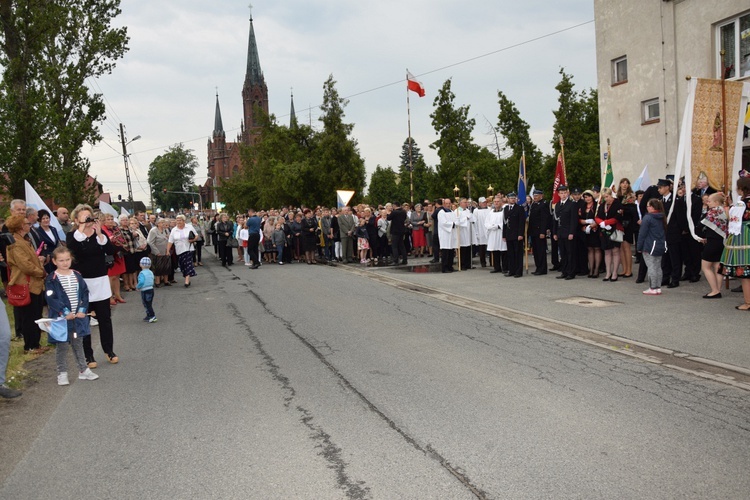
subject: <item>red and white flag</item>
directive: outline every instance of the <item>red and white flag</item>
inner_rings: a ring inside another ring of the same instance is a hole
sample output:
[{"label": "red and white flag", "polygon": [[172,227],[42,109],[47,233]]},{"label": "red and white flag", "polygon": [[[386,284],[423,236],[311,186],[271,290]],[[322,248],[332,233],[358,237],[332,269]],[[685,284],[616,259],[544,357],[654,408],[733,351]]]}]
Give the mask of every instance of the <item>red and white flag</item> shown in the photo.
[{"label": "red and white flag", "polygon": [[407,89],[412,91],[416,93],[421,97],[425,97],[425,89],[421,82],[419,82],[407,69]]},{"label": "red and white flag", "polygon": [[557,190],[560,185],[566,185],[566,176],[564,162],[561,152],[558,155],[556,168],[555,175],[552,192],[552,207],[561,200]]}]

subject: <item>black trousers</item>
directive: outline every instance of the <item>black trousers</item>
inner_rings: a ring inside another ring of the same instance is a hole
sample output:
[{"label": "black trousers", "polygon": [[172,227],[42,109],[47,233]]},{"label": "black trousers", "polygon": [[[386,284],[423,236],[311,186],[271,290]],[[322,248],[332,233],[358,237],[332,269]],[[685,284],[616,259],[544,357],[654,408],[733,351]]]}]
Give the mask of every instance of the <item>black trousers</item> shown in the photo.
[{"label": "black trousers", "polygon": [[704,245],[697,241],[688,234],[683,237],[684,247],[688,249],[685,258],[685,274],[688,279],[699,277],[701,272],[701,253]]},{"label": "black trousers", "polygon": [[460,250],[461,266],[461,270],[466,270],[472,268],[472,246],[461,246],[459,252]]},{"label": "black trousers", "polygon": [[663,256],[662,261],[663,282],[669,282],[678,283],[681,277],[682,265],[685,253],[681,240],[676,240],[672,241],[668,240],[667,243],[668,250],[665,256]]},{"label": "black trousers", "polygon": [[194,245],[195,249],[193,260],[197,263],[201,262],[202,258],[202,251],[203,241],[196,241]]},{"label": "black trousers", "polygon": [[508,251],[507,249],[508,259],[508,271],[510,276],[522,276],[523,272],[523,242],[516,239],[510,239],[506,240]]},{"label": "black trousers", "polygon": [[497,250],[495,250],[490,252],[492,261],[493,270],[500,272],[504,271],[503,270],[503,264],[502,266],[504,252]]},{"label": "black trousers", "polygon": [[547,242],[546,238],[540,238],[539,235],[532,235],[532,250],[536,271],[538,273],[548,273],[547,262]]},{"label": "black trousers", "polygon": [[575,250],[575,240],[567,237],[561,237],[558,242],[560,253],[560,268],[562,275],[567,276],[575,276],[576,272],[577,260]]},{"label": "black trousers", "polygon": [[486,244],[484,245],[477,245],[474,247],[478,250],[477,251],[479,258],[481,267],[486,267],[486,262],[487,246]]},{"label": "black trousers", "polygon": [[[233,255],[232,248],[227,246],[227,240],[218,240],[218,246],[219,256],[223,265],[229,265],[233,263]],[[259,238],[259,235],[255,235],[255,236]]]},{"label": "black trousers", "polygon": [[440,251],[439,236],[436,227],[435,230],[432,236],[432,240],[433,256],[434,259],[439,259],[441,250]]},{"label": "black trousers", "polygon": [[560,245],[558,241],[553,238],[551,242],[551,259],[552,267],[555,267],[559,268],[561,264],[560,259],[560,248],[559,250]]},{"label": "black trousers", "polygon": [[[105,353],[110,355],[114,353],[113,348],[113,330],[111,318],[111,311],[109,299],[98,301],[89,302],[89,308],[90,312],[94,312],[96,318],[99,323],[98,327],[100,338],[100,342],[102,349]],[[91,344],[91,335],[83,337],[83,346],[85,357],[88,362],[94,361],[93,350]]]},{"label": "black trousers", "polygon": [[40,347],[40,343],[41,333],[39,327],[34,321],[41,318],[44,304],[43,295],[30,293],[30,303],[22,307],[14,307],[14,312],[18,312],[16,318],[20,319],[21,326],[21,330],[24,340],[24,350],[36,349]]},{"label": "black trousers", "polygon": [[259,265],[259,250],[260,236],[257,232],[248,236],[248,241],[246,250],[248,253],[249,258],[253,265]]},{"label": "black trousers", "polygon": [[453,263],[455,255],[455,249],[441,249],[441,271],[453,271]]},{"label": "black trousers", "polygon": [[392,241],[391,245],[392,249],[392,257],[394,263],[399,263],[400,258],[405,265],[407,262],[407,253],[406,248],[404,243],[405,239],[405,235],[401,234],[392,234]]}]

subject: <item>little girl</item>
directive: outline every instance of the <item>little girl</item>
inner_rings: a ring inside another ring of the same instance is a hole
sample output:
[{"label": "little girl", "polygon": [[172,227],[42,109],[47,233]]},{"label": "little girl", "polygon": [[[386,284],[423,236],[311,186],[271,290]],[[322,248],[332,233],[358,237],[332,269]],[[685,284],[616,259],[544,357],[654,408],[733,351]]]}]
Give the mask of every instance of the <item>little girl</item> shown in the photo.
[{"label": "little girl", "polygon": [[252,266],[249,252],[247,250],[249,235],[247,227],[244,222],[240,227],[238,234],[238,238],[239,244],[244,250],[243,257],[245,266]]},{"label": "little girl", "polygon": [[647,207],[648,213],[644,216],[642,220],[637,243],[637,251],[642,253],[643,261],[648,268],[649,289],[643,291],[643,295],[660,295],[662,277],[661,260],[667,249],[666,240],[666,225],[662,201],[654,198],[647,201]]},{"label": "little girl", "polygon": [[99,378],[87,365],[82,346],[82,337],[90,335],[89,321],[86,314],[89,303],[89,293],[88,288],[80,273],[71,269],[72,261],[72,253],[65,247],[60,246],[53,251],[52,260],[57,270],[46,277],[46,300],[48,307],[49,317],[53,319],[66,318],[67,340],[56,340],[49,336],[49,341],[56,344],[56,361],[58,373],[58,385],[69,385],[66,356],[68,343],[70,343],[78,366],[80,380],[95,380]]},{"label": "little girl", "polygon": [[365,264],[368,262],[367,258],[368,250],[370,249],[368,232],[366,226],[367,220],[364,218],[359,219],[359,224],[356,229],[355,234],[357,236],[358,248],[360,256],[360,263]]},{"label": "little girl", "polygon": [[282,222],[281,223],[282,218],[279,218],[280,221],[276,223],[275,228],[271,236],[273,244],[277,253],[277,260],[279,265],[283,265],[283,252],[286,245],[286,235],[283,229]]},{"label": "little girl", "polygon": [[701,255],[701,266],[711,290],[702,297],[706,299],[718,299],[722,297],[721,292],[722,276],[718,272],[728,228],[728,219],[723,207],[725,198],[723,193],[717,192],[708,196],[708,209],[704,217],[701,221],[702,225],[706,227],[705,236],[702,240],[704,244]]}]

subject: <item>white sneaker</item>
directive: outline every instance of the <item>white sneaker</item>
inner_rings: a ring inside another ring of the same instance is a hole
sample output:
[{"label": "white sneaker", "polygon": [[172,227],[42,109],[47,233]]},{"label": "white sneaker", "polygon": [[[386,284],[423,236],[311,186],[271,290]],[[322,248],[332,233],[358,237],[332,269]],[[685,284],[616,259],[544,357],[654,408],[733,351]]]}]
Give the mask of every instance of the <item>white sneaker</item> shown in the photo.
[{"label": "white sneaker", "polygon": [[92,317],[90,319],[90,325],[91,327],[98,326],[99,324],[98,320],[96,318]]},{"label": "white sneaker", "polygon": [[158,322],[158,320],[155,316],[151,318],[147,321],[150,323],[154,323]]},{"label": "white sneaker", "polygon": [[[99,376],[93,372],[90,368],[86,368],[86,370],[82,372],[80,372],[78,376],[79,380],[95,380],[99,378]],[[66,378],[67,380],[67,376],[66,374]]]},{"label": "white sneaker", "polygon": [[63,386],[69,385],[69,381],[67,372],[60,372],[57,377],[57,381],[58,385]]},{"label": "white sneaker", "polygon": [[283,265],[285,263],[281,261],[278,262],[279,265]]}]

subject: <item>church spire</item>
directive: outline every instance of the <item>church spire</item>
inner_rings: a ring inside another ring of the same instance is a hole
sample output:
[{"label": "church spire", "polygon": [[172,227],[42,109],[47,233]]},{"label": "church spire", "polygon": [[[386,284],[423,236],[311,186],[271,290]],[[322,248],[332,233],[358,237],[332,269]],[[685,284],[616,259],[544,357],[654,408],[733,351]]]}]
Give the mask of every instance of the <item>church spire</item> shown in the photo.
[{"label": "church spire", "polygon": [[293,92],[292,91],[291,98],[290,119],[290,128],[294,128],[297,126],[297,122],[294,104],[293,96]]},{"label": "church spire", "polygon": [[246,80],[251,85],[256,85],[264,83],[263,75],[260,64],[257,45],[254,32],[253,21],[251,11],[250,20],[250,24],[247,61]]},{"label": "church spire", "polygon": [[224,137],[225,133],[223,127],[219,102],[218,93],[217,91],[216,96],[215,122],[214,129],[214,136],[220,136]]}]

